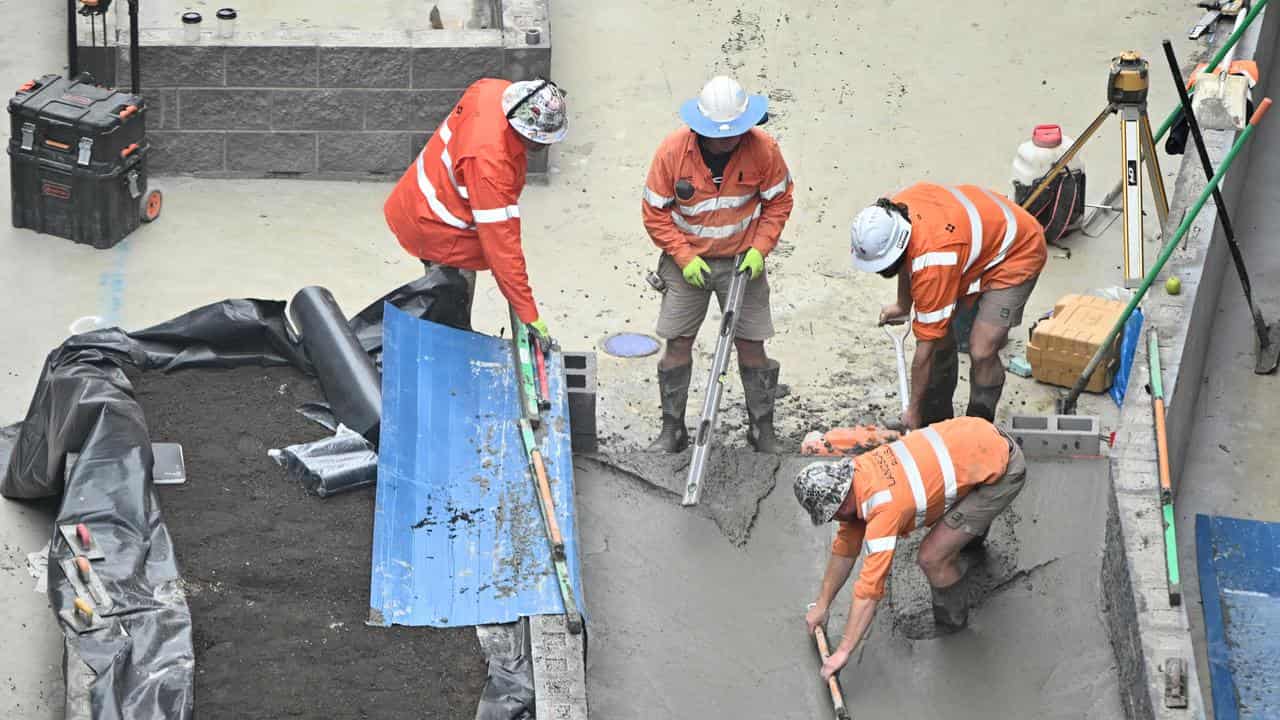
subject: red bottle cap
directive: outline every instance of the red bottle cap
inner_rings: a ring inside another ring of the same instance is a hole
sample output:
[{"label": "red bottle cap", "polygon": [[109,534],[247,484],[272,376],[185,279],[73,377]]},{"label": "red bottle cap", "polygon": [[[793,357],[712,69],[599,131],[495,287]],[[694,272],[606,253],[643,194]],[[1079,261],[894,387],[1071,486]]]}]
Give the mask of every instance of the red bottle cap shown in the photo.
[{"label": "red bottle cap", "polygon": [[1062,139],[1062,134],[1060,126],[1055,124],[1042,124],[1036,126],[1033,131],[1032,138],[1034,145],[1043,148],[1055,148],[1061,145]]}]

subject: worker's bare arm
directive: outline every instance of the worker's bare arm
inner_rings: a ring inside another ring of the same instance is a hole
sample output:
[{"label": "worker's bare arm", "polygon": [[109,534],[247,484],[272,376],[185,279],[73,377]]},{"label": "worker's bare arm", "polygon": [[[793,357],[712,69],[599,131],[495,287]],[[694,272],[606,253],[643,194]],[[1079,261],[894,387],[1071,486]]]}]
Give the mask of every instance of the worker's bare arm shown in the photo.
[{"label": "worker's bare arm", "polygon": [[847,663],[849,658],[857,648],[870,625],[876,611],[879,601],[875,599],[861,598],[855,596],[847,622],[843,638],[824,664],[821,673],[824,680],[841,670]]},{"label": "worker's bare arm", "polygon": [[847,582],[856,561],[856,557],[848,557],[832,552],[829,558],[819,593],[814,606],[806,617],[809,632],[812,634],[816,625],[825,622],[829,612],[830,604]]},{"label": "worker's bare arm", "polygon": [[920,425],[924,397],[929,387],[929,380],[937,341],[921,340],[917,338],[913,359],[911,365],[911,396],[907,411],[902,420],[907,429],[917,429]]}]

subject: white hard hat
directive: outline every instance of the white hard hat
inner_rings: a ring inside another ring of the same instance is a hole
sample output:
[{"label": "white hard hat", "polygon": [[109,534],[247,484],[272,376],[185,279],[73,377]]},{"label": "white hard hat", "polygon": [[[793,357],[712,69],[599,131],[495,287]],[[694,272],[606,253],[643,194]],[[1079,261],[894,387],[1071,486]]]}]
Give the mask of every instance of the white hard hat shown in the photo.
[{"label": "white hard hat", "polygon": [[767,113],[767,97],[747,93],[737,81],[727,76],[717,76],[708,81],[697,98],[686,101],[680,108],[681,118],[699,135],[712,138],[731,137],[744,134],[759,122]]},{"label": "white hard hat", "polygon": [[515,81],[504,92],[502,98],[502,108],[513,128],[521,135],[538,143],[550,144],[562,141],[567,133],[567,110],[564,92],[549,80]]},{"label": "white hard hat", "polygon": [[879,203],[861,210],[852,222],[850,245],[851,258],[854,268],[869,272],[879,272],[894,264],[905,252],[911,233],[911,224],[899,211],[886,207],[887,203]]}]

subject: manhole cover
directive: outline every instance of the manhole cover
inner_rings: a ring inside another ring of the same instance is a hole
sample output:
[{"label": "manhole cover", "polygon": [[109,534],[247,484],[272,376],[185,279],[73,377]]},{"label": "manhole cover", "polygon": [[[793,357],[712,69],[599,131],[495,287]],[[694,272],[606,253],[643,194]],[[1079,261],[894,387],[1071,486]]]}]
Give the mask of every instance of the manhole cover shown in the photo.
[{"label": "manhole cover", "polygon": [[647,335],[634,333],[620,333],[607,337],[604,342],[604,350],[612,356],[628,358],[643,357],[655,354],[660,348],[659,341]]}]

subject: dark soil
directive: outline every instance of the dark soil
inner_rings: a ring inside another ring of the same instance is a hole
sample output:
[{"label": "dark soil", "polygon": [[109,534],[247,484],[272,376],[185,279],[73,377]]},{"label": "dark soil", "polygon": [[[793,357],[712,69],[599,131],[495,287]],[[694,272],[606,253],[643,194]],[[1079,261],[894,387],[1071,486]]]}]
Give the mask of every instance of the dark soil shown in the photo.
[{"label": "dark soil", "polygon": [[347,718],[454,720],[473,717],[486,674],[486,664],[473,629],[367,627],[375,488],[366,488],[324,499],[309,495],[268,458],[267,449],[320,438],[326,431],[294,412],[300,402],[323,399],[317,383],[292,368],[252,368],[229,370],[196,370],[132,375],[154,441],[180,442],[184,449],[188,481],[186,485],[158,487],[163,515],[174,541],[194,624],[196,717],[206,719]]}]

